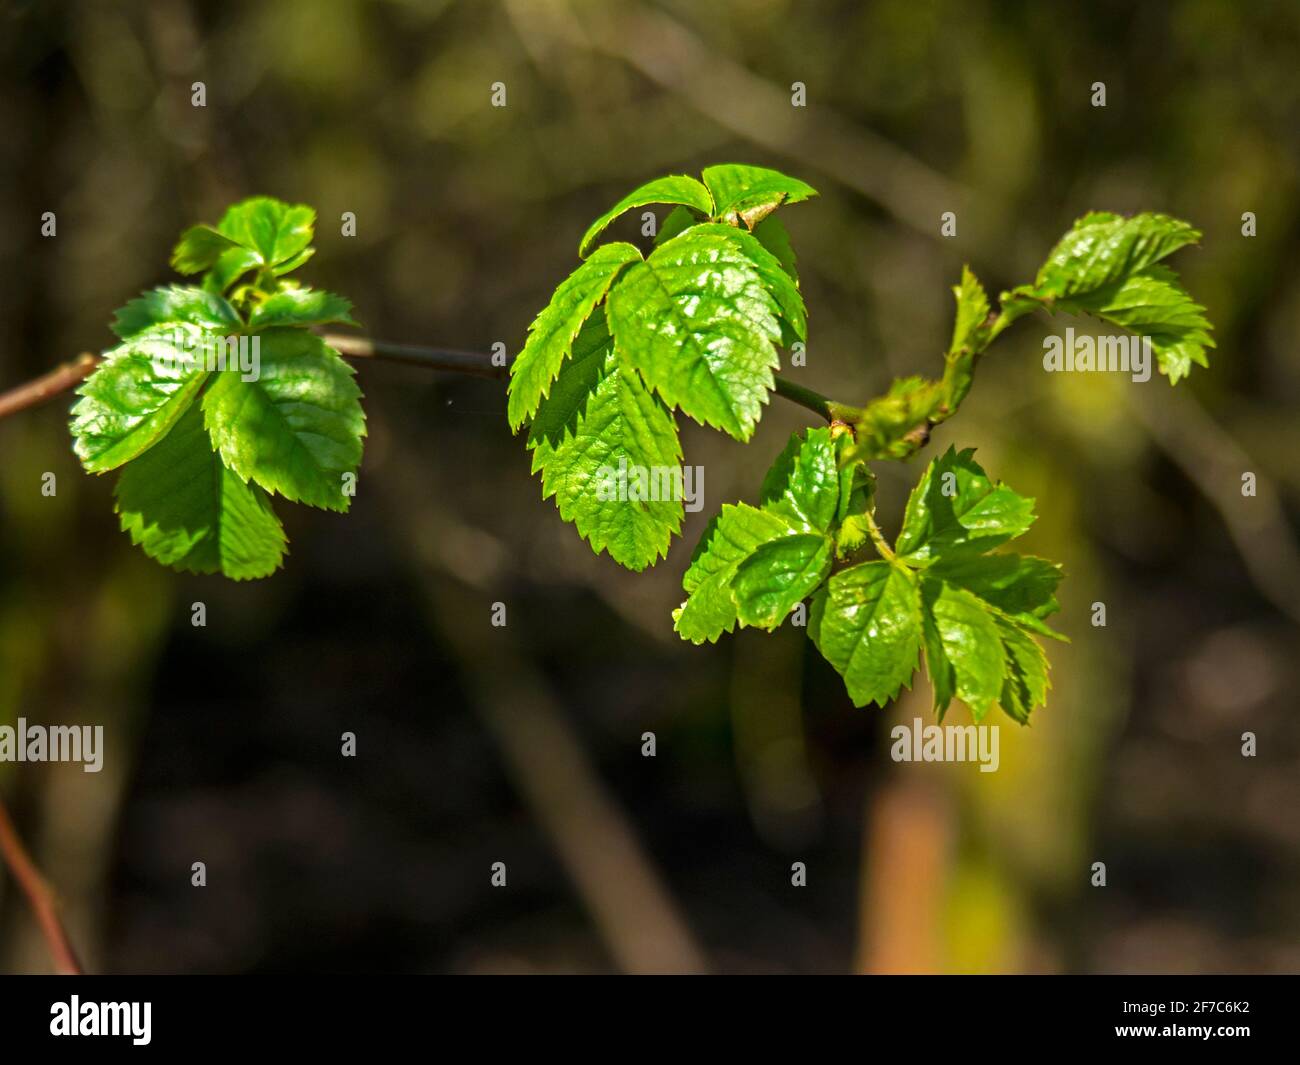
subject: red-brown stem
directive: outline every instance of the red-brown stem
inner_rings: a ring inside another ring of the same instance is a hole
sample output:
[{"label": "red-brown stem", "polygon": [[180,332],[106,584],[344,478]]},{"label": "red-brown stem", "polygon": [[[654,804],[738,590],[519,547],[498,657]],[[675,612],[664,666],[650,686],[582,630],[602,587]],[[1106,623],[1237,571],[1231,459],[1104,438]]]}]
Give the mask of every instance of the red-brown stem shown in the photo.
[{"label": "red-brown stem", "polygon": [[100,361],[99,357],[85,352],[75,360],[64,364],[44,375],[0,395],[0,418],[43,403],[73,388],[92,373]]},{"label": "red-brown stem", "polygon": [[81,974],[82,968],[59,917],[57,903],[51,890],[30,857],[16,831],[4,805],[0,801],[0,854],[29,903],[58,971],[62,974],[73,975]]}]

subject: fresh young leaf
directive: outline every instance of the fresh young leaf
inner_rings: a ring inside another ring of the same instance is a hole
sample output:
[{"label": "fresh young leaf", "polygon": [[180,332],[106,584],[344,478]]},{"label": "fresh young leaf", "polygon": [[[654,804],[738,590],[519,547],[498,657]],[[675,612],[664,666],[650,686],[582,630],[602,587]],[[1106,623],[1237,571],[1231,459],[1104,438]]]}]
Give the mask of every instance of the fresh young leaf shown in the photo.
[{"label": "fresh young leaf", "polygon": [[351,316],[352,304],[346,298],[324,291],[286,284],[285,287],[255,305],[250,315],[249,327],[259,330],[279,326],[302,326],[333,323],[357,325]]},{"label": "fresh young leaf", "polygon": [[239,246],[238,242],[209,225],[196,225],[184,231],[174,249],[171,258],[171,264],[179,273],[188,274],[201,273],[210,269],[224,253]]},{"label": "fresh young leaf", "polygon": [[985,602],[970,592],[955,585],[923,579],[923,596],[928,618],[938,635],[938,646],[955,682],[955,693],[970,709],[975,721],[980,722],[1001,695],[1007,668],[1007,660],[998,619]]},{"label": "fresh young leaf", "polygon": [[970,546],[982,552],[1023,534],[1034,521],[1033,500],[1022,496],[1006,486],[992,482],[973,458],[973,448],[958,452],[951,447],[944,455],[931,462],[909,498],[896,548],[898,555],[910,564],[924,564],[938,555]]},{"label": "fresh young leaf", "polygon": [[667,403],[703,423],[722,429],[742,441],[750,437],[774,384],[773,371],[779,364],[775,343],[781,338],[779,307],[752,260],[734,239],[695,226],[654,251],[645,261],[632,265],[611,289],[608,299],[608,318],[617,346]]},{"label": "fresh young leaf", "polygon": [[733,224],[742,223],[751,230],[778,207],[785,203],[797,203],[817,195],[816,190],[803,182],[768,168],[738,164],[723,164],[705,168],[702,176],[714,202],[713,217]]},{"label": "fresh young leaf", "polygon": [[1193,364],[1208,365],[1206,349],[1214,346],[1210,323],[1172,270],[1157,263],[1175,251],[1200,240],[1201,233],[1185,222],[1161,214],[1141,214],[1126,219],[1110,213],[1096,212],[1082,217],[1056,246],[1031,286],[1023,286],[1003,295],[1002,318],[1008,322],[1040,306],[1050,310],[1093,315],[1122,327],[1139,336],[1150,336],[1160,370],[1174,383],[1188,374]]},{"label": "fresh young leaf", "polygon": [[584,235],[579,245],[579,256],[583,258],[594,241],[614,219],[628,209],[657,203],[682,205],[700,212],[707,216],[713,213],[713,201],[708,191],[697,179],[683,175],[675,175],[652,180],[631,192],[593,222]]},{"label": "fresh young leaf", "polygon": [[308,246],[301,251],[285,260],[271,267],[271,273],[278,278],[297,269],[314,256],[315,248]]},{"label": "fresh young leaf", "polygon": [[688,208],[678,205],[671,210],[656,233],[653,243],[656,247],[664,243],[700,222],[699,216]]},{"label": "fresh young leaf", "polygon": [[555,497],[562,518],[574,524],[596,553],[607,550],[617,563],[639,572],[665,554],[672,536],[680,531],[684,511],[679,483],[682,455],[673,417],[617,352],[599,310],[574,340],[572,358],[565,362],[548,397],[542,401],[531,426],[528,445],[533,451],[532,471],[543,473],[543,498]]},{"label": "fresh young leaf", "polygon": [[279,568],[286,550],[286,537],[265,492],[255,485],[245,483],[224,465],[212,448],[199,407],[193,405],[158,443],[123,468],[114,494],[121,527],[151,558],[179,570],[194,573],[219,573],[236,580],[266,577]]},{"label": "fresh young leaf", "polygon": [[192,286],[168,286],[154,289],[129,302],[117,311],[110,328],[122,339],[128,339],[151,327],[171,322],[184,322],[216,331],[236,332],[243,326],[239,316],[231,304],[220,296]]},{"label": "fresh young leaf", "polygon": [[1161,372],[1170,378],[1171,385],[1189,374],[1192,364],[1208,366],[1206,349],[1216,346],[1203,308],[1194,302],[1172,270],[1159,264],[1127,277],[1116,285],[1064,300],[1057,305],[1060,309],[1090,314],[1118,325],[1136,335],[1149,337]]},{"label": "fresh young leaf", "polygon": [[809,636],[825,658],[843,676],[850,698],[859,708],[873,701],[883,708],[911,678],[917,666],[921,642],[922,620],[916,579],[906,567],[881,561],[858,564],[833,575],[813,602],[808,625]]},{"label": "fresh young leaf", "polygon": [[[737,622],[770,629],[779,625],[795,604],[814,592],[829,572],[833,553],[832,528],[845,495],[837,462],[837,445],[829,429],[820,427],[792,437],[763,480],[760,509],[742,505],[725,509],[704,534],[682,583],[690,598],[675,615],[678,633],[695,642],[712,641]],[[851,471],[842,480],[852,486]]]},{"label": "fresh young leaf", "polygon": [[1002,485],[995,485],[974,461],[971,452],[950,450],[931,464],[912,493],[896,547],[896,565],[917,568],[921,587],[922,637],[938,715],[942,717],[954,696],[965,702],[978,722],[995,703],[1022,724],[1046,693],[1046,661],[1032,634],[1061,639],[1043,620],[1060,608],[1054,593],[1061,578],[1060,568],[1041,559],[1013,554],[986,554],[989,549],[1023,533],[1033,521],[1032,502]]},{"label": "fresh young leaf", "polygon": [[203,288],[220,295],[250,270],[263,268],[278,276],[298,267],[310,257],[315,211],[305,205],[289,205],[268,197],[254,197],[229,208],[216,228],[202,224],[187,229],[173,251],[172,266],[185,274],[205,272]]},{"label": "fresh young leaf", "polygon": [[895,380],[886,394],[872,401],[858,413],[854,421],[855,442],[847,451],[844,461],[869,461],[880,458],[902,459],[911,454],[919,445],[911,438],[917,427],[935,415],[943,399],[945,391],[945,382],[913,376]]},{"label": "fresh young leaf", "polygon": [[797,261],[788,232],[780,219],[774,216],[769,216],[757,224],[752,231],[754,236],[777,260],[789,276],[798,284]]},{"label": "fresh young leaf", "polygon": [[829,428],[809,429],[804,436],[793,435],[765,476],[761,490],[761,502],[764,509],[782,516],[801,529],[823,533],[829,532],[841,502],[841,479],[837,459],[837,449]]},{"label": "fresh young leaf", "polygon": [[316,211],[306,205],[289,205],[269,197],[254,197],[232,206],[223,217],[217,228],[221,234],[257,254],[260,265],[270,268],[285,264],[301,254],[311,242]]},{"label": "fresh young leaf", "polygon": [[706,223],[695,227],[692,236],[717,236],[734,242],[746,257],[780,307],[783,321],[789,325],[794,339],[807,340],[807,312],[796,282],[775,257],[756,237],[733,226],[717,223]]},{"label": "fresh young leaf", "polygon": [[202,400],[207,429],[225,464],[242,477],[286,498],[330,510],[347,511],[350,501],[344,474],[354,474],[361,458],[365,421],[353,370],[318,337],[299,328],[272,329],[260,335],[260,373],[256,381],[245,381],[238,370],[219,372]]},{"label": "fresh young leaf", "polygon": [[1007,670],[999,702],[1004,711],[1021,724],[1027,724],[1031,713],[1036,707],[1045,704],[1050,683],[1048,679],[1048,662],[1041,646],[1021,628],[999,617],[998,624],[1007,664]]},{"label": "fresh young leaf", "polygon": [[1095,212],[1080,219],[1055,247],[1038,273],[1034,287],[1038,296],[1063,298],[1111,286],[1165,258],[1180,248],[1198,242],[1202,234],[1184,221],[1160,214],[1145,213],[1126,219],[1112,214]]},{"label": "fresh young leaf", "polygon": [[738,607],[732,585],[738,567],[762,545],[781,538],[800,535],[803,531],[781,515],[742,504],[725,504],[702,536],[691,563],[683,578],[683,587],[688,595],[687,601],[673,613],[675,632],[696,644],[716,641],[721,634],[733,630],[738,619]]},{"label": "fresh young leaf", "polygon": [[771,630],[778,627],[795,606],[819,588],[831,570],[832,552],[830,539],[824,534],[809,533],[787,536],[762,544],[737,567],[732,583],[738,618],[742,624]]},{"label": "fresh young leaf", "polygon": [[1012,553],[988,554],[959,554],[952,557],[941,557],[927,569],[928,576],[966,589],[993,606],[1015,623],[1042,635],[1059,638],[1046,624],[1045,619],[1060,609],[1055,592],[1062,578],[1062,568],[1044,559]]},{"label": "fresh young leaf", "polygon": [[985,323],[990,311],[989,301],[981,284],[968,267],[963,267],[961,283],[952,289],[957,302],[957,310],[949,352],[954,355],[964,352],[970,353],[982,350],[986,336]]},{"label": "fresh young leaf", "polygon": [[512,363],[508,397],[508,421],[515,431],[535,413],[572,350],[575,337],[606,294],[621,270],[630,263],[642,259],[638,249],[628,243],[612,243],[600,247],[557,288],[549,304],[534,318],[524,349]]},{"label": "fresh young leaf", "polygon": [[204,334],[202,328],[179,321],[146,329],[109,352],[97,370],[76,390],[82,398],[73,406],[71,427],[75,452],[88,472],[101,473],[130,461],[156,443],[183,414],[203,386],[207,376],[200,363],[186,357],[193,345],[198,345]]},{"label": "fresh young leaf", "polygon": [[234,246],[223,252],[203,277],[202,284],[205,290],[217,294],[223,294],[246,274],[260,266],[262,262],[257,252],[241,246]]}]

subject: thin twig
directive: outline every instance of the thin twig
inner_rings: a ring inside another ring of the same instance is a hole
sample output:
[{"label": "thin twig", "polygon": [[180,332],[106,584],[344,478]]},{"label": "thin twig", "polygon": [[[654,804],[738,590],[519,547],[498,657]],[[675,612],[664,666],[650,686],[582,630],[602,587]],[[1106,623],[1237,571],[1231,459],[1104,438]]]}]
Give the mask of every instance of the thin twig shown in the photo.
[{"label": "thin twig", "polygon": [[[509,376],[509,360],[498,361],[490,354],[399,343],[327,332],[321,338],[341,354],[354,359],[371,359],[417,366],[427,369],[503,380]],[[65,364],[38,378],[0,394],[0,418],[44,403],[74,388],[90,375],[103,359],[86,352],[72,362]],[[853,410],[779,376],[776,380],[776,393],[829,420]]]},{"label": "thin twig", "polygon": [[488,354],[389,342],[341,334],[328,333],[322,335],[322,339],[341,354],[353,358],[371,358],[417,366],[434,370],[460,373],[495,379],[505,379],[509,374],[508,361],[497,362]]},{"label": "thin twig", "polygon": [[0,418],[43,403],[73,388],[92,373],[100,361],[99,357],[85,352],[75,360],[60,366],[44,375],[0,395]]},{"label": "thin twig", "polygon": [[75,952],[58,916],[57,905],[52,892],[30,857],[16,831],[4,805],[0,801],[0,854],[29,903],[58,970],[61,974],[80,975],[82,969]]}]

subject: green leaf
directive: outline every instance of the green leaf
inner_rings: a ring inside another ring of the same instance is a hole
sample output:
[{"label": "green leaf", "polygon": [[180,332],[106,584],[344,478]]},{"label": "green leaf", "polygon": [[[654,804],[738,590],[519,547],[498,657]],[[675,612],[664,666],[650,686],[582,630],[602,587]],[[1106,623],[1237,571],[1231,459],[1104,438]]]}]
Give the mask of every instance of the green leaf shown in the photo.
[{"label": "green leaf", "polygon": [[234,205],[228,209],[217,227],[202,225],[191,227],[183,233],[172,254],[172,267],[183,273],[206,272],[202,285],[209,292],[223,293],[241,277],[252,269],[265,268],[278,276],[294,269],[310,258],[315,212],[305,205],[289,205],[270,197],[255,197]]},{"label": "green leaf", "polygon": [[361,456],[365,422],[353,370],[317,336],[300,329],[284,328],[260,333],[260,375],[256,381],[244,381],[236,370],[218,373],[202,402],[208,431],[224,462],[241,477],[289,499],[330,510],[347,511],[350,501],[344,474],[355,474]]},{"label": "green leaf", "polygon": [[128,339],[153,326],[178,321],[205,327],[217,331],[236,332],[243,326],[239,316],[232,305],[220,296],[192,286],[171,286],[156,288],[143,294],[117,310],[110,328],[122,339]]},{"label": "green leaf", "polygon": [[953,354],[982,351],[987,339],[986,320],[990,312],[990,306],[986,293],[978,280],[968,267],[963,266],[961,283],[952,289],[957,302],[957,309],[953,334],[949,350]]},{"label": "green leaf", "polygon": [[778,261],[787,274],[798,284],[797,261],[787,230],[779,218],[770,215],[753,228],[753,235]]},{"label": "green leaf", "polygon": [[803,534],[788,536],[762,544],[737,567],[732,583],[738,618],[742,624],[771,630],[777,627],[798,603],[816,591],[830,572],[832,561],[831,543],[825,534]]},{"label": "green leaf", "polygon": [[127,463],[157,442],[188,408],[208,377],[199,364],[185,358],[190,345],[197,345],[205,335],[201,327],[177,322],[147,329],[109,352],[97,370],[76,390],[82,398],[73,406],[71,427],[75,452],[88,472],[101,473]]},{"label": "green leaf", "polygon": [[[947,656],[933,614],[923,600],[922,613],[922,636],[927,672],[931,683],[933,696],[933,709],[941,722],[956,693],[956,679],[953,667]],[[928,590],[931,596],[938,593],[939,585],[933,582],[927,582],[928,587],[923,589],[923,593]]]},{"label": "green leaf", "polygon": [[742,504],[725,504],[701,537],[690,566],[683,577],[683,588],[688,594],[688,600],[674,612],[674,628],[683,638],[697,644],[716,641],[722,633],[732,631],[738,619],[738,608],[732,582],[740,565],[762,545],[784,537],[799,535],[801,531],[782,516]]},{"label": "green leaf", "polygon": [[543,498],[555,497],[562,519],[573,523],[597,553],[606,550],[621,566],[640,571],[666,553],[672,536],[680,531],[684,511],[681,494],[681,450],[673,417],[614,348],[600,312],[584,327],[573,344],[573,356],[563,366],[548,397],[542,401],[531,426],[528,445],[533,451],[532,471],[543,473]]},{"label": "green leaf", "polygon": [[508,398],[508,421],[515,431],[535,413],[570,354],[579,331],[605,296],[617,276],[627,264],[642,258],[638,249],[628,243],[615,243],[601,246],[557,288],[550,302],[533,321],[523,350],[511,365]]},{"label": "green leaf", "polygon": [[980,598],[962,587],[925,579],[923,583],[923,596],[927,613],[938,636],[938,646],[946,666],[955,680],[955,693],[970,709],[975,720],[980,722],[1001,696],[1008,663],[998,619]]},{"label": "green leaf", "polygon": [[780,307],[783,320],[789,325],[794,339],[807,340],[807,312],[796,282],[775,257],[756,237],[733,226],[717,223],[705,223],[694,228],[692,237],[716,236],[732,241],[744,254]]},{"label": "green leaf", "polygon": [[896,547],[898,565],[920,568],[923,642],[938,715],[940,719],[955,696],[965,702],[978,722],[995,703],[1022,724],[1042,701],[1047,687],[1047,661],[1032,635],[1062,639],[1043,620],[1059,609],[1055,593],[1062,575],[1059,567],[1042,559],[1014,554],[985,554],[991,548],[1023,533],[1033,521],[1032,501],[990,481],[968,451],[958,453],[951,449],[928,467],[910,498]]},{"label": "green leaf", "polygon": [[1128,277],[1117,285],[1068,299],[1058,304],[1059,309],[1091,314],[1120,326],[1136,335],[1150,337],[1160,371],[1169,377],[1171,384],[1188,375],[1192,364],[1208,366],[1206,349],[1216,346],[1211,334],[1212,327],[1201,306],[1196,303],[1182,286],[1176,274],[1165,266],[1155,265]]},{"label": "green leaf", "polygon": [[911,678],[917,666],[921,641],[922,621],[916,580],[908,568],[882,561],[858,564],[834,575],[815,599],[809,619],[808,633],[824,657],[843,676],[850,698],[859,708],[873,701],[883,708]]},{"label": "green leaf", "polygon": [[1023,534],[1034,522],[1033,500],[1020,495],[1006,485],[993,483],[973,458],[973,448],[958,453],[951,446],[945,454],[931,462],[909,498],[896,547],[898,555],[910,564],[923,564],[940,554],[968,547],[983,551]]},{"label": "green leaf", "polygon": [[193,405],[158,443],[123,469],[114,492],[121,528],[130,535],[132,542],[160,563],[189,573],[219,573],[236,580],[266,577],[280,567],[286,548],[286,536],[265,492],[255,485],[247,484],[225,466],[213,450],[199,408]]},{"label": "green leaf", "polygon": [[794,434],[765,476],[761,490],[762,509],[784,516],[793,526],[806,530],[827,533],[834,522],[841,502],[841,488],[836,445],[829,428],[809,429],[803,437]]},{"label": "green leaf", "polygon": [[1080,218],[1053,250],[1039,272],[1034,287],[1039,296],[1067,297],[1113,285],[1161,260],[1180,248],[1198,242],[1202,234],[1184,221],[1160,214],[1146,213],[1125,219],[1113,214],[1096,212]]},{"label": "green leaf", "polygon": [[261,261],[257,252],[247,248],[235,246],[222,253],[211,268],[203,277],[202,283],[205,290],[218,294],[223,294],[243,276],[261,265]]},{"label": "green leaf", "polygon": [[703,423],[722,429],[742,441],[750,437],[774,384],[773,371],[780,364],[775,346],[781,335],[777,303],[752,260],[734,239],[696,226],[656,249],[645,261],[631,266],[611,289],[608,299],[608,319],[617,345],[667,403]]},{"label": "green leaf", "polygon": [[1160,214],[1140,214],[1128,219],[1110,213],[1096,212],[1082,217],[1055,247],[1032,286],[1023,286],[1003,295],[1002,318],[1006,323],[1036,308],[1094,315],[1141,336],[1149,336],[1161,371],[1174,383],[1189,373],[1192,365],[1208,365],[1206,349],[1215,346],[1204,310],[1186,291],[1175,273],[1158,262],[1181,248],[1199,241],[1201,234],[1186,222]]},{"label": "green leaf", "polygon": [[1040,645],[1022,629],[1000,618],[998,624],[1006,656],[1007,670],[999,702],[1004,711],[1021,724],[1027,724],[1031,713],[1037,706],[1044,705],[1049,687],[1047,658]]},{"label": "green leaf", "polygon": [[201,273],[210,269],[225,252],[240,247],[237,242],[214,227],[206,225],[196,225],[185,230],[174,248],[171,258],[171,266],[182,274]]},{"label": "green leaf", "polygon": [[1059,607],[1055,592],[1062,578],[1061,567],[1044,559],[1009,553],[942,557],[928,568],[927,575],[964,588],[992,605],[1016,623],[1042,635],[1061,638],[1045,624],[1044,619],[1057,612]]},{"label": "green leaf", "polygon": [[260,330],[276,326],[302,326],[332,323],[351,325],[358,324],[351,318],[352,304],[346,298],[324,291],[287,284],[284,288],[258,303],[251,312],[249,324],[251,328]]},{"label": "green leaf", "polygon": [[679,205],[673,208],[658,229],[653,242],[656,247],[664,243],[700,222],[698,215],[690,209]]},{"label": "green leaf", "polygon": [[657,203],[682,205],[698,211],[707,216],[713,212],[713,201],[707,189],[696,179],[685,175],[678,175],[659,178],[646,183],[627,195],[592,223],[582,238],[579,248],[579,257],[585,257],[590,246],[605,228],[619,215],[631,208]]},{"label": "green leaf", "polygon": [[260,266],[273,267],[287,263],[303,253],[312,240],[315,211],[306,205],[289,205],[269,197],[253,197],[229,208],[217,228],[221,234],[257,254]]},{"label": "green leaf", "polygon": [[747,228],[752,229],[778,207],[785,203],[797,203],[817,195],[816,190],[803,182],[768,168],[738,164],[724,164],[705,168],[702,176],[714,201],[713,218],[733,223],[743,222]]}]

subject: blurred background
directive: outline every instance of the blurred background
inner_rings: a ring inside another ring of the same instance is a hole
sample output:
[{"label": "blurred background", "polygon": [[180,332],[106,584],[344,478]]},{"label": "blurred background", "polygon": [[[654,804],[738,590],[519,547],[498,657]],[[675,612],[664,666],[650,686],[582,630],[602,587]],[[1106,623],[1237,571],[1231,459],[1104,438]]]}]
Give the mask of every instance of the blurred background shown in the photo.
[{"label": "blurred background", "polygon": [[[891,762],[888,729],[930,712],[927,680],[885,711],[853,709],[838,678],[796,628],[689,647],[670,631],[682,574],[699,529],[722,502],[755,498],[763,470],[808,412],[774,400],[750,446],[685,425],[686,462],[705,466],[705,505],[663,563],[639,576],[593,555],[541,496],[521,440],[507,431],[502,384],[385,364],[360,366],[371,429],[357,498],[348,517],[279,505],[293,544],[283,572],[251,585],[172,574],[131,547],[112,514],[111,479],[84,476],[69,449],[66,398],[0,421],[0,723],[104,724],[105,768],[0,763],[0,793],[58,897],[88,969],[119,972],[440,971],[1045,972],[1300,970],[1300,557],[1299,241],[1300,7],[1290,2],[1091,3],[582,0],[186,2],[0,4],[0,390],[110,342],[110,313],[143,289],[174,280],[166,260],[178,231],[256,193],[316,207],[318,253],[301,278],[351,297],[370,336],[485,352],[498,340],[516,352],[595,215],[646,178],[731,161],[771,165],[815,184],[822,198],[785,211],[812,319],[808,361],[790,376],[842,401],[863,402],[906,373],[937,373],[952,323],[950,287],[968,261],[992,293],[1030,278],[1056,238],[1086,209],[1163,211],[1191,220],[1206,238],[1172,262],[1217,327],[1212,366],[1182,385],[1041,372],[1042,337],[1071,321],[1027,318],[990,351],[967,403],[916,462],[880,466],[882,522],[893,529],[924,458],[954,442],[1039,504],[1023,549],[1066,565],[1049,703],[1029,728],[1001,728],[1001,770]],[[45,972],[52,965],[22,896],[0,871],[0,972]],[[940,238],[941,212],[957,212],[957,237]],[[342,732],[357,734],[357,758],[339,757]],[[491,863],[507,863],[508,887],[490,886]],[[57,238],[40,237],[43,211],[57,213]],[[490,627],[492,602],[507,604],[508,626]],[[207,887],[190,886],[192,862],[207,863]],[[791,886],[791,863],[807,863],[807,887]],[[807,108],[791,108],[792,83],[805,83]],[[193,82],[206,83],[207,108],[190,105]],[[342,212],[357,215],[356,237],[340,236]],[[506,85],[507,107],[490,107],[492,83]],[[612,232],[637,240],[635,213]]]}]

